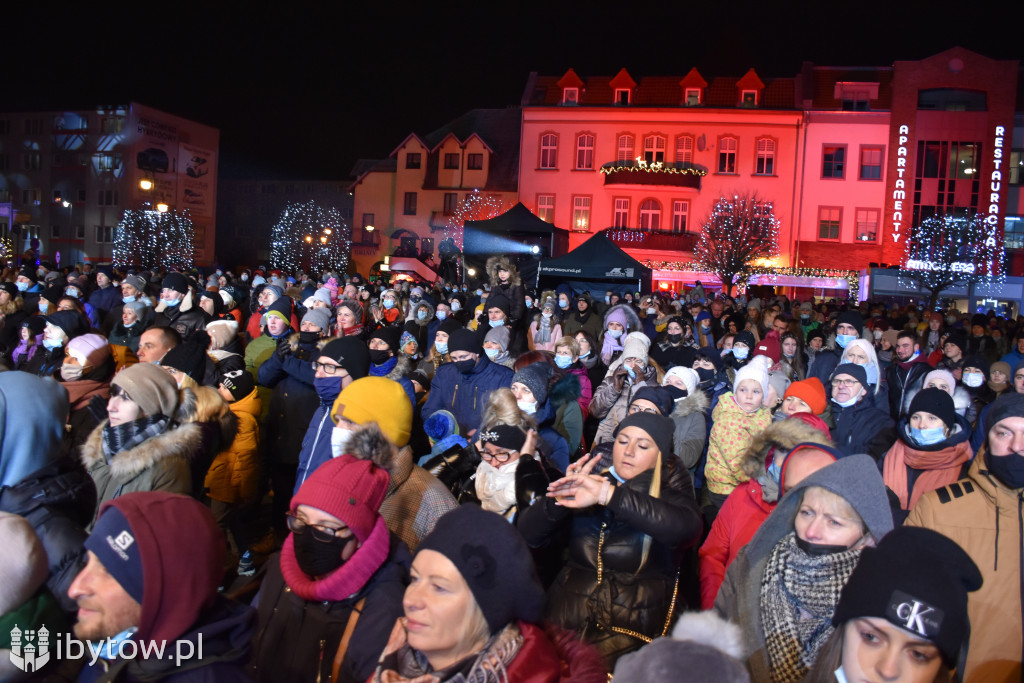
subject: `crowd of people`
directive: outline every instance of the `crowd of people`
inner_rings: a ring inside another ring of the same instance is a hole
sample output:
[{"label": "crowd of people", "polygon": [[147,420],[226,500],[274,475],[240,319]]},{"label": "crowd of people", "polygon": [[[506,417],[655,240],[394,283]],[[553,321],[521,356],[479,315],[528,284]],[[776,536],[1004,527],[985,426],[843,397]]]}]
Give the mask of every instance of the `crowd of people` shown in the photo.
[{"label": "crowd of people", "polygon": [[[692,681],[1021,681],[1024,655],[1024,318],[894,305],[708,293],[700,283],[682,292],[529,288],[508,258],[492,257],[480,283],[369,281],[357,274],[214,269],[203,273],[34,266],[0,272],[0,507],[0,650],[0,679],[324,681],[367,682],[638,681],[661,675]],[[44,625],[52,641],[74,638],[96,644],[96,658],[53,657],[35,670],[26,645]],[[145,642],[197,644],[203,656],[183,661],[146,654]]]}]

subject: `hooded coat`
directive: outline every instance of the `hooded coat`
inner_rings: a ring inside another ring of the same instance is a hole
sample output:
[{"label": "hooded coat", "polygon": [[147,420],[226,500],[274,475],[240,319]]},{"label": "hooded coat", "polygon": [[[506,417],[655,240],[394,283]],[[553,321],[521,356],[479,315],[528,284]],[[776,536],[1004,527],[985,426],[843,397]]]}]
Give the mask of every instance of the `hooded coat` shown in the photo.
[{"label": "hooded coat", "polygon": [[504,366],[490,362],[486,355],[481,354],[473,369],[464,376],[453,362],[439,366],[433,379],[429,395],[421,410],[424,421],[438,410],[448,410],[454,415],[463,434],[478,427],[491,390],[511,386],[513,374],[512,370]]},{"label": "hooded coat", "polygon": [[670,416],[675,424],[674,443],[675,454],[684,468],[689,469],[695,466],[699,461],[707,441],[706,412],[710,404],[708,396],[697,388],[693,393],[675,402]]},{"label": "hooded coat", "polygon": [[217,455],[205,475],[204,488],[211,499],[230,504],[252,503],[257,497],[260,473],[258,448],[259,444],[259,427],[258,420],[261,409],[261,403],[256,388],[250,394],[228,405],[237,420],[237,433],[228,448]]},{"label": "hooded coat", "polygon": [[[500,293],[504,295],[510,303],[509,319],[517,323],[523,320],[525,313],[525,294],[517,268],[504,256],[491,256],[486,263],[486,269],[491,286],[491,294]],[[503,269],[508,270],[510,274],[507,283],[501,283],[497,272]]]},{"label": "hooded coat", "polygon": [[760,605],[760,593],[765,567],[775,546],[794,530],[794,521],[805,491],[812,486],[821,487],[845,499],[859,514],[869,534],[877,541],[893,529],[893,522],[883,482],[873,459],[865,455],[854,455],[840,460],[816,472],[789,490],[729,567],[714,603],[714,609],[718,615],[741,626],[747,652],[751,653],[747,663],[753,681],[765,681],[771,679]]},{"label": "hooded coat", "polygon": [[154,310],[155,314],[154,325],[172,327],[179,333],[185,342],[193,332],[205,328],[206,323],[213,319],[195,303],[191,292],[186,292],[181,302],[176,306],[170,307],[162,299]]},{"label": "hooded coat", "polygon": [[[618,340],[619,346],[629,333],[634,332],[642,332],[642,323],[635,309],[629,303],[621,303],[610,307],[605,312],[602,322],[602,327],[601,332],[597,339],[598,344],[596,348],[591,351],[600,358],[605,342],[605,337],[610,315],[619,310],[624,315],[627,322],[626,328]],[[614,353],[606,362],[604,358],[600,359],[610,367],[615,363],[613,362],[621,356],[621,350]]]},{"label": "hooded coat", "polygon": [[751,414],[741,408],[730,391],[722,395],[712,413],[713,426],[709,438],[707,463],[704,471],[708,490],[719,495],[729,495],[736,486],[746,481],[747,476],[741,467],[745,453],[752,443],[755,437],[772,422],[771,411],[761,406]]},{"label": "hooded coat", "polygon": [[646,365],[642,376],[632,379],[627,376],[621,380],[616,379],[616,370],[622,365],[613,363],[607,376],[594,392],[590,405],[590,415],[601,420],[593,444],[611,440],[620,421],[626,417],[628,407],[638,390],[646,386],[658,387],[658,368],[650,362]]},{"label": "hooded coat", "polygon": [[256,376],[259,385],[271,390],[267,398],[266,417],[264,421],[261,446],[269,461],[294,464],[298,462],[306,429],[321,402],[314,386],[315,372],[312,368],[312,361],[319,359],[318,350],[330,340],[322,340],[315,344],[300,344],[298,332],[289,336],[287,353],[273,353],[259,366]]}]

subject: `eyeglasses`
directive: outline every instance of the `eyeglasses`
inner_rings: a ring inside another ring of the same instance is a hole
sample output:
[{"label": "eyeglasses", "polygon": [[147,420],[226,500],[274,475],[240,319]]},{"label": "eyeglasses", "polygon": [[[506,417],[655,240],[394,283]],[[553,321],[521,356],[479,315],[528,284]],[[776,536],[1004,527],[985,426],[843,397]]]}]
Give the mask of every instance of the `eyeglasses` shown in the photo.
[{"label": "eyeglasses", "polygon": [[855,379],[835,379],[831,381],[831,386],[835,387],[843,386],[852,387],[861,383]]},{"label": "eyeglasses", "polygon": [[344,527],[338,529],[321,524],[310,524],[304,519],[293,513],[286,514],[288,528],[297,535],[301,535],[310,530],[314,539],[320,542],[326,543],[330,543],[338,539],[347,539],[353,536],[351,529]]},{"label": "eyeglasses", "polygon": [[479,452],[482,458],[488,461],[493,461],[499,463],[503,463],[508,462],[515,451],[500,451],[495,453],[489,452],[484,448]]},{"label": "eyeglasses", "polygon": [[109,393],[110,397],[115,398],[119,398],[123,401],[132,401],[132,399],[124,389],[119,385],[111,384],[109,389]]},{"label": "eyeglasses", "polygon": [[333,375],[340,371],[344,372],[344,368],[340,365],[320,363],[316,361],[311,361],[311,367],[315,371],[322,369],[325,374],[329,375]]},{"label": "eyeglasses", "polygon": [[640,413],[656,414],[660,414],[659,410],[652,408],[648,408],[637,405],[633,405],[629,407],[628,412],[629,415]]}]

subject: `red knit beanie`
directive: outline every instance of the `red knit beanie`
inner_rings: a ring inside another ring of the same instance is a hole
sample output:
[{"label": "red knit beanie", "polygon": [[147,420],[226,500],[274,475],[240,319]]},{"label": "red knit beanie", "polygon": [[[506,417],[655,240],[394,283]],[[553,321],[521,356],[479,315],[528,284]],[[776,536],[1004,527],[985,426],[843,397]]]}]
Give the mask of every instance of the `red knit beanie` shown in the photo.
[{"label": "red knit beanie", "polygon": [[775,363],[779,363],[781,356],[781,347],[777,336],[770,334],[760,341],[754,350],[752,356],[764,355],[770,358]]},{"label": "red knit beanie", "polygon": [[346,524],[360,542],[364,542],[372,531],[379,515],[379,509],[386,495],[390,479],[389,473],[369,460],[363,460],[351,455],[346,454],[330,460],[318,467],[305,481],[290,501],[293,512],[299,505],[308,505],[334,516]]},{"label": "red knit beanie", "polygon": [[815,415],[820,415],[826,410],[827,402],[824,387],[820,380],[814,376],[801,381],[793,382],[786,391],[784,397],[795,396],[803,400],[811,409]]}]

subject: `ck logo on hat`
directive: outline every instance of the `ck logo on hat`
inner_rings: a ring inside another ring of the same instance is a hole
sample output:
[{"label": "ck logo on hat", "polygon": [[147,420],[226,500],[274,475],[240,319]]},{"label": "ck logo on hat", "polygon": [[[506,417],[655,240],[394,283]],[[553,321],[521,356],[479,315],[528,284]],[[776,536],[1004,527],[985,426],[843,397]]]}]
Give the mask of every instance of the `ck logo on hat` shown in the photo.
[{"label": "ck logo on hat", "polygon": [[126,530],[120,533],[114,540],[114,543],[122,550],[127,550],[134,542],[133,536]]},{"label": "ck logo on hat", "polygon": [[930,639],[936,638],[939,633],[944,614],[942,610],[927,604],[897,589],[893,593],[886,611],[887,618],[894,623],[898,624],[904,628]]}]

